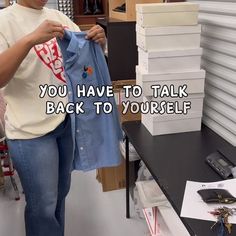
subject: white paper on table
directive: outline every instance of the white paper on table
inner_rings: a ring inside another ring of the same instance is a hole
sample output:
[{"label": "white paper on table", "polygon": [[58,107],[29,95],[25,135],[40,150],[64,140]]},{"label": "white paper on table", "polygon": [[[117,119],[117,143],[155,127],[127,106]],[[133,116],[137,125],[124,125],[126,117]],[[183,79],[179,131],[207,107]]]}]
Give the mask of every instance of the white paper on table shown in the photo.
[{"label": "white paper on table", "polygon": [[[213,182],[209,183],[199,182],[187,181],[186,184],[184,197],[181,212],[181,217],[185,217],[189,218],[205,220],[212,221],[216,221],[215,217],[208,212],[213,211],[214,211],[214,209],[224,206],[231,208],[236,208],[236,203],[230,204],[207,204],[202,200],[200,195],[196,192],[201,189],[212,188],[219,188],[228,190],[235,198],[236,196],[236,179],[229,179],[231,180],[226,180],[217,182]],[[236,215],[228,217],[229,223],[236,224]]]}]

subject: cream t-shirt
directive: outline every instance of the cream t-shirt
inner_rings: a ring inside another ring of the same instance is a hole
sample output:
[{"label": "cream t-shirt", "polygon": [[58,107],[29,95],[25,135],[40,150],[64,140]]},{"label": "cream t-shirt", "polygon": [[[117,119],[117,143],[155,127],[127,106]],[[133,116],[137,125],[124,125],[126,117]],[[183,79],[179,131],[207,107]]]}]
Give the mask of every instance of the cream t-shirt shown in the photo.
[{"label": "cream t-shirt", "polygon": [[[6,136],[10,139],[28,139],[42,136],[56,128],[65,118],[65,114],[46,114],[46,101],[52,101],[56,104],[61,101],[66,104],[68,96],[61,98],[58,96],[52,98],[47,95],[41,99],[39,85],[55,85],[56,87],[66,85],[65,81],[64,70],[62,63],[62,56],[55,38],[48,42],[37,46],[31,49],[29,53],[20,66],[14,76],[6,86],[2,89],[4,98],[7,104],[5,116],[5,122]],[[24,7],[18,4],[15,4],[5,9],[0,11],[0,53],[16,43],[15,42],[33,31],[46,19],[59,22],[70,30],[75,31],[79,31],[79,27],[72,22],[67,16],[57,10],[45,8],[38,10]]]}]

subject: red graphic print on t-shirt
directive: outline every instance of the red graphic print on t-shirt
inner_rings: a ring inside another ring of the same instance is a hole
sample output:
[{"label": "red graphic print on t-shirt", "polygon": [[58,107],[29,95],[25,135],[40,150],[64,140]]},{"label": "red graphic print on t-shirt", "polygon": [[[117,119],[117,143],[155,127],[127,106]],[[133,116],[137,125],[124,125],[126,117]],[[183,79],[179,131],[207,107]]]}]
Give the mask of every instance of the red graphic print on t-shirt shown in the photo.
[{"label": "red graphic print on t-shirt", "polygon": [[38,56],[47,67],[52,71],[56,78],[65,83],[66,82],[64,72],[63,62],[62,59],[62,55],[60,51],[57,43],[56,38],[53,39],[43,44],[37,45],[34,48]]}]

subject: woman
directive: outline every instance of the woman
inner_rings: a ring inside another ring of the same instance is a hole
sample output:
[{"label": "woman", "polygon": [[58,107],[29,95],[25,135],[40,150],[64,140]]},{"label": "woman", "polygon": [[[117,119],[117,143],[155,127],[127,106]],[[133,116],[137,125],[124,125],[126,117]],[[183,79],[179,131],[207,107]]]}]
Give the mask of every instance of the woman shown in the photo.
[{"label": "woman", "polygon": [[[64,70],[62,64],[62,57],[55,37],[63,38],[64,28],[79,32],[79,28],[64,15],[58,11],[45,8],[46,0],[19,0],[18,3],[5,9],[0,12],[0,83],[7,106],[5,118],[5,127],[10,151],[14,164],[19,174],[26,198],[25,218],[26,236],[64,236],[65,199],[70,187],[70,183],[72,160],[72,144],[70,124],[70,119],[65,114],[49,115],[45,114],[46,101],[52,101],[56,104],[61,101],[67,103],[67,98],[53,97],[46,96],[41,99],[39,86],[45,84],[59,86],[65,84]],[[97,25],[88,30],[87,38],[95,41],[103,47],[106,41],[103,29]]]}]

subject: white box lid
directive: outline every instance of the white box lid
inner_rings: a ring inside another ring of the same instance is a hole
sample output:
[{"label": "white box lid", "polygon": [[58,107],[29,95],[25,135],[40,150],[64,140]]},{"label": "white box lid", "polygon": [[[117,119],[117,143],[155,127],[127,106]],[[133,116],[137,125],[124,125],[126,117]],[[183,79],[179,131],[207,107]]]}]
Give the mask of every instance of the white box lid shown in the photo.
[{"label": "white box lid", "polygon": [[148,58],[162,58],[175,57],[192,56],[201,56],[203,51],[203,49],[202,48],[190,49],[180,50],[162,51],[149,51],[147,52],[140,48],[138,48],[138,51],[142,53],[147,54]]},{"label": "white box lid", "polygon": [[182,101],[186,100],[199,99],[204,99],[205,95],[204,93],[197,93],[195,94],[188,94],[188,96],[187,97],[179,98],[181,97],[177,97],[171,98],[173,97],[167,97],[163,98],[159,97],[155,98],[151,96],[146,96],[145,95],[144,100],[149,102],[154,101],[159,101],[157,102],[165,100],[166,101],[179,101],[184,100]]},{"label": "white box lid", "polygon": [[140,66],[136,66],[136,72],[145,77],[145,81],[157,81],[174,80],[178,80],[195,79],[204,79],[206,74],[205,70],[201,70],[194,72],[175,73],[161,74],[154,73],[150,73],[144,72]]},{"label": "white box lid", "polygon": [[[192,119],[201,118],[202,116],[203,110],[199,111],[191,109],[189,109],[187,114],[168,114],[166,113],[162,114],[156,113],[158,114],[140,114],[143,116],[148,116],[148,117],[150,120],[150,122],[164,122],[181,120]],[[143,102],[147,102],[149,103],[151,102],[146,99],[144,97]],[[165,99],[163,99],[163,101],[168,102],[172,102],[174,101],[169,101]],[[175,101],[182,102],[178,100],[177,100]]]},{"label": "white box lid", "polygon": [[142,13],[155,13],[174,12],[195,12],[199,11],[199,4],[187,2],[180,2],[176,3],[154,3],[140,4],[136,4],[136,11]]},{"label": "white box lid", "polygon": [[145,27],[145,28],[137,24],[136,25],[136,32],[146,36],[157,35],[169,35],[188,34],[200,34],[201,32],[201,26],[200,24],[195,26],[177,26],[159,27]]},{"label": "white box lid", "polygon": [[162,122],[175,121],[179,120],[178,121],[182,120],[183,121],[189,119],[193,119],[202,118],[202,112],[204,111],[198,112],[193,112],[189,111],[188,114],[177,114],[179,115],[173,114],[162,114],[164,115],[156,114],[150,114],[151,122]]}]

